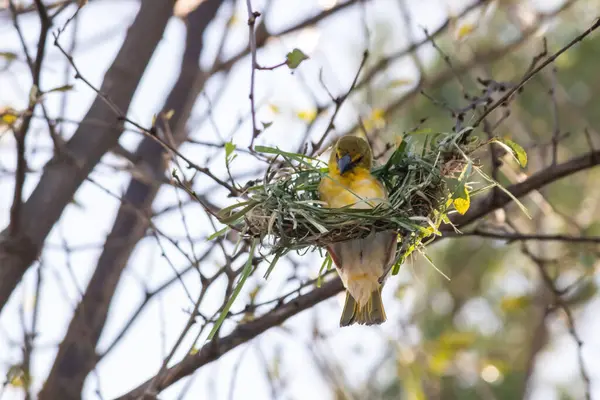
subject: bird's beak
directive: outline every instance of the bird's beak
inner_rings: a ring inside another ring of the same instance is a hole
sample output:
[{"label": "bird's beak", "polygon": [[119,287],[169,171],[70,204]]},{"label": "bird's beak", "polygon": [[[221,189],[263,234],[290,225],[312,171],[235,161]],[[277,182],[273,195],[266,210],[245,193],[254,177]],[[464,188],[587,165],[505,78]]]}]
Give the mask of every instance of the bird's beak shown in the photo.
[{"label": "bird's beak", "polygon": [[351,156],[348,154],[346,154],[337,161],[338,167],[341,175],[342,174],[343,174],[349,170],[350,170],[353,164]]}]

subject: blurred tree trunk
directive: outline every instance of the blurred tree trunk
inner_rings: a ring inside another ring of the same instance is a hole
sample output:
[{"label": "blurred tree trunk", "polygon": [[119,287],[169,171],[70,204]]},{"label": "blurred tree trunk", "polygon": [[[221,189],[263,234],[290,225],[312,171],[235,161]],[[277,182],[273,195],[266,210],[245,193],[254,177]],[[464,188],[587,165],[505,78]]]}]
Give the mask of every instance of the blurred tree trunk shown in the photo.
[{"label": "blurred tree trunk", "polygon": [[[97,96],[81,124],[69,141],[47,164],[38,184],[31,195],[21,208],[19,222],[14,233],[6,229],[0,233],[0,312],[30,265],[36,260],[46,238],[68,204],[72,201],[74,194],[105,153],[116,145],[123,130],[121,121],[117,121],[114,110],[108,105],[105,99],[109,98],[122,113],[126,114],[134,94],[153,53],[161,39],[167,23],[172,15],[173,0],[142,1],[139,12],[128,32],[125,40],[113,63],[106,73],[100,89],[101,95]],[[106,125],[87,123],[91,121],[105,121]]]},{"label": "blurred tree trunk", "polygon": [[[106,241],[91,280],[82,299],[77,307],[66,334],[61,344],[51,372],[40,395],[40,399],[79,398],[86,377],[96,364],[96,346],[106,321],[109,307],[121,275],[135,246],[143,237],[149,225],[152,204],[162,183],[166,165],[164,148],[152,138],[144,137],[135,154],[136,166],[144,171],[151,171],[151,179],[142,180],[132,177],[117,214],[113,228]],[[167,120],[159,116],[157,122],[164,132],[171,132],[173,136],[173,144],[176,148],[182,144],[187,136],[186,124],[198,94],[203,88],[205,80],[199,66],[199,60],[203,45],[204,31],[216,14],[223,0],[207,0],[188,15],[186,43],[178,78],[162,109],[162,113],[173,110],[172,119]],[[171,123],[170,128],[164,125]]]}]

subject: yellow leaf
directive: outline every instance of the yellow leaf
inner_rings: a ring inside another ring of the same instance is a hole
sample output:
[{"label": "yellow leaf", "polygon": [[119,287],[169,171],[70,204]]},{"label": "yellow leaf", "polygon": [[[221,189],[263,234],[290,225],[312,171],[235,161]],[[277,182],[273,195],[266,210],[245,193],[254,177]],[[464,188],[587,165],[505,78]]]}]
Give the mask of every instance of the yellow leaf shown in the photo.
[{"label": "yellow leaf", "polygon": [[191,355],[195,355],[197,354],[199,350],[195,346],[190,350],[189,354]]},{"label": "yellow leaf", "polygon": [[10,108],[0,109],[0,126],[7,125],[11,126],[10,125],[14,124],[17,120],[18,116],[14,109]]},{"label": "yellow leaf", "polygon": [[171,119],[175,112],[173,109],[171,109],[165,113],[164,116],[164,117],[167,121]]},{"label": "yellow leaf", "polygon": [[230,27],[235,25],[239,23],[240,18],[235,14],[228,19],[227,26]]},{"label": "yellow leaf", "polygon": [[279,107],[273,104],[269,104],[268,107],[274,114],[280,114],[280,112],[281,112]]},{"label": "yellow leaf", "polygon": [[371,116],[372,119],[377,120],[384,120],[385,115],[385,111],[384,109],[376,108],[374,109],[373,110]]},{"label": "yellow leaf", "polygon": [[440,350],[430,355],[428,359],[428,366],[431,372],[436,375],[440,376],[444,375],[450,366],[452,359],[450,352],[446,350]]},{"label": "yellow leaf", "polygon": [[12,386],[18,388],[27,388],[30,382],[28,374],[24,371],[21,365],[14,365],[9,368],[6,377],[6,381]]},{"label": "yellow leaf", "polygon": [[458,29],[456,33],[456,36],[458,40],[463,40],[466,36],[470,35],[475,29],[477,27],[473,24],[462,24]]},{"label": "yellow leaf", "polygon": [[399,148],[403,141],[404,137],[403,135],[396,135],[395,138],[395,144],[396,148]]},{"label": "yellow leaf", "polygon": [[[401,398],[405,400],[425,400],[426,398],[423,388],[423,383],[428,374],[426,369],[419,363],[411,363],[408,366],[405,362],[398,362],[396,365],[396,372],[398,377],[402,383],[402,394]],[[399,356],[399,361],[404,357]],[[410,357],[414,359],[414,356]]]},{"label": "yellow leaf", "polygon": [[440,347],[446,350],[452,351],[456,351],[464,349],[471,347],[477,338],[476,334],[472,332],[447,331],[442,334],[438,339]]},{"label": "yellow leaf", "polygon": [[317,114],[316,110],[306,110],[304,111],[300,111],[296,113],[297,117],[304,121],[311,123],[316,118]]},{"label": "yellow leaf", "polygon": [[385,115],[385,109],[376,108],[372,110],[372,111],[370,116],[363,122],[366,130],[369,131],[373,129],[380,129],[384,128],[386,124]]},{"label": "yellow leaf", "polygon": [[564,69],[569,68],[575,64],[577,60],[576,61],[576,57],[571,54],[568,53],[570,52],[566,52],[562,54],[556,59],[554,64],[559,68]]},{"label": "yellow leaf", "polygon": [[402,79],[398,79],[392,80],[389,84],[389,88],[395,88],[407,86],[413,84],[414,81],[411,79],[404,78]]},{"label": "yellow leaf", "polygon": [[531,300],[529,296],[511,296],[507,297],[503,297],[500,303],[500,308],[506,313],[518,311],[526,308],[530,304]]},{"label": "yellow leaf", "polygon": [[465,187],[464,197],[454,199],[453,203],[455,208],[457,212],[463,215],[467,212],[470,206],[470,196],[468,190],[467,191]]},{"label": "yellow leaf", "polygon": [[261,290],[263,286],[261,284],[257,284],[249,293],[250,301],[253,302],[255,301],[257,296]]}]

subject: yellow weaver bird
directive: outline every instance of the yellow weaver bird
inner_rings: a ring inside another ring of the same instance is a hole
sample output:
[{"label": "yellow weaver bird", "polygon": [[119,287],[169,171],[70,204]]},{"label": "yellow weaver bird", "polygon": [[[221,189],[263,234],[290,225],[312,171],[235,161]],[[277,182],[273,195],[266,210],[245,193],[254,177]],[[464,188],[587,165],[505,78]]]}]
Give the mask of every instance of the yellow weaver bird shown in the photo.
[{"label": "yellow weaver bird", "polygon": [[[373,232],[363,239],[356,239],[330,244],[327,249],[336,266],[339,275],[346,289],[346,299],[339,326],[347,326],[355,323],[369,325],[380,324],[387,320],[381,297],[381,291],[385,277],[394,259],[397,245],[397,234],[391,230],[383,232]],[[370,172],[373,160],[372,152],[368,142],[361,138],[348,135],[339,139],[331,153],[328,174],[322,178],[319,187],[320,198],[331,208],[349,207],[354,208],[372,208],[381,203],[387,201],[387,193],[385,188]]]}]

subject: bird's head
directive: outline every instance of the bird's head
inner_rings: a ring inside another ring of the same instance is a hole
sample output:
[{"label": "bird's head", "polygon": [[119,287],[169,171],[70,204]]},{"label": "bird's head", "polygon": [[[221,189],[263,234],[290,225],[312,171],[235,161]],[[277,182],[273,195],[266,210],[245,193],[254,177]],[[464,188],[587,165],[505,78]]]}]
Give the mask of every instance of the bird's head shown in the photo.
[{"label": "bird's head", "polygon": [[367,170],[371,168],[373,159],[371,149],[367,141],[359,137],[348,135],[340,138],[336,144],[331,154],[329,162],[330,170],[337,170],[341,176],[342,175],[357,168],[363,168]]}]

